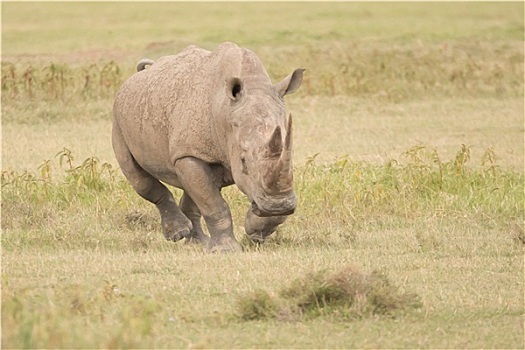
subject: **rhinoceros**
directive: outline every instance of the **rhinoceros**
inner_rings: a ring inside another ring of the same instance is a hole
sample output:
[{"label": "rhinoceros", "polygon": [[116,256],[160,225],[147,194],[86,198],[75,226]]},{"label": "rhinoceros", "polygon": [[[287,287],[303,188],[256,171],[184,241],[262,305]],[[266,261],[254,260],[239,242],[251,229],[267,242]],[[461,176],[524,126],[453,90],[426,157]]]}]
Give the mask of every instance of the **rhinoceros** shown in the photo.
[{"label": "rhinoceros", "polygon": [[[231,43],[223,43],[212,52],[192,45],[175,55],[161,57],[156,61],[146,59],[139,62],[136,73],[123,83],[116,95],[113,110],[112,142],[116,158],[124,175],[140,196],[156,205],[160,213],[162,230],[166,239],[176,241],[183,239],[203,243],[212,251],[236,251],[242,248],[234,237],[231,211],[220,192],[223,187],[235,184],[252,202],[245,219],[245,231],[254,241],[262,242],[295,211],[297,201],[293,181],[292,154],[292,116],[286,117],[283,97],[294,92],[301,85],[304,69],[297,69],[277,84],[273,84],[259,58],[251,51]],[[183,190],[179,206],[165,183]],[[202,230],[201,215],[209,231],[209,238]]]}]

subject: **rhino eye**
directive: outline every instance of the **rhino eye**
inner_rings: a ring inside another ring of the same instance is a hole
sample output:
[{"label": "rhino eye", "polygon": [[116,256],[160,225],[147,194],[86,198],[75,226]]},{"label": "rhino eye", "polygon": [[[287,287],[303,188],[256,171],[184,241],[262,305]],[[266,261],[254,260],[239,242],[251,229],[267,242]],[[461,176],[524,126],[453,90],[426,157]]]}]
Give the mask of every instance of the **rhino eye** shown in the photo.
[{"label": "rhino eye", "polygon": [[246,161],[245,157],[241,157],[242,172],[245,174],[248,174],[248,170],[247,168]]}]

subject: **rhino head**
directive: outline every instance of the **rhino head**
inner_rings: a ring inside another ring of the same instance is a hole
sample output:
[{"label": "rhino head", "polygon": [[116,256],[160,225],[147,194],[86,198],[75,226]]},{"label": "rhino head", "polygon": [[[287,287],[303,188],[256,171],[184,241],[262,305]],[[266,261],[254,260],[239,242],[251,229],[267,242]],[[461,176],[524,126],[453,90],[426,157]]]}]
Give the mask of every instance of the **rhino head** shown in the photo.
[{"label": "rhino head", "polygon": [[293,214],[297,203],[297,199],[293,185],[292,148],[292,116],[286,117],[283,97],[294,92],[301,85],[304,69],[296,69],[293,73],[273,86],[267,76],[235,77],[226,80],[226,94],[229,100],[228,107],[229,136],[228,141],[228,156],[233,179],[242,192],[248,196],[252,204],[252,212],[259,216],[277,216]]}]

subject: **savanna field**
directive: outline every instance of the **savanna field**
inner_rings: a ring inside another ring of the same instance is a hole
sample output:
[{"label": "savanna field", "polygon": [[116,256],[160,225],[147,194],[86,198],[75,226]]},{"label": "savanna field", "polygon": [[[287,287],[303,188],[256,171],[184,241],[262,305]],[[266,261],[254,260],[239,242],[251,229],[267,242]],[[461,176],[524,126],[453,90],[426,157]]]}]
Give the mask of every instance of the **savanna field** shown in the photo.
[{"label": "savanna field", "polygon": [[[1,97],[2,127],[1,348],[524,348],[524,339],[524,7],[523,3],[26,3],[3,3],[2,8],[2,38]],[[255,245],[245,237],[243,224],[250,202],[234,185],[222,191],[231,207],[237,238],[244,247],[243,253],[209,254],[202,247],[164,240],[156,207],[139,197],[120,173],[111,145],[112,102],[117,89],[133,73],[138,60],[176,53],[192,43],[210,50],[226,40],[255,51],[275,83],[299,67],[307,69],[300,91],[286,98],[286,109],[294,115],[294,159],[295,187],[299,200],[296,212],[264,245]]]}]

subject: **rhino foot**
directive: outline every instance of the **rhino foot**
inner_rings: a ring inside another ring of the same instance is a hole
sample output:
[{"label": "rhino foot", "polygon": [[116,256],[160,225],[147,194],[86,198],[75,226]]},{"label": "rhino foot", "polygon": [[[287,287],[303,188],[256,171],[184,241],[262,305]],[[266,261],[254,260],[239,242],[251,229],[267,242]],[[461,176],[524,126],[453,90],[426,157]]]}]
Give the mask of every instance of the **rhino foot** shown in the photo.
[{"label": "rhino foot", "polygon": [[212,253],[223,253],[238,252],[242,252],[242,247],[233,237],[225,236],[218,239],[211,238],[208,244],[208,250]]},{"label": "rhino foot", "polygon": [[176,242],[186,237],[190,236],[192,225],[191,221],[185,217],[180,216],[174,219],[162,220],[162,230],[164,235],[167,240]]},{"label": "rhino foot", "polygon": [[258,244],[262,244],[271,234],[277,230],[278,226],[284,222],[287,218],[287,216],[261,217],[257,216],[251,211],[249,211],[246,218],[245,223],[245,231],[248,237],[254,242]]},{"label": "rhino foot", "polygon": [[266,239],[269,234],[264,234],[260,232],[258,232],[251,234],[247,234],[247,235],[252,242],[257,244],[261,244],[265,242]]},{"label": "rhino foot", "polygon": [[189,235],[186,238],[185,244],[201,244],[206,245],[209,241],[210,238],[206,235],[204,233],[200,232],[191,231]]}]

